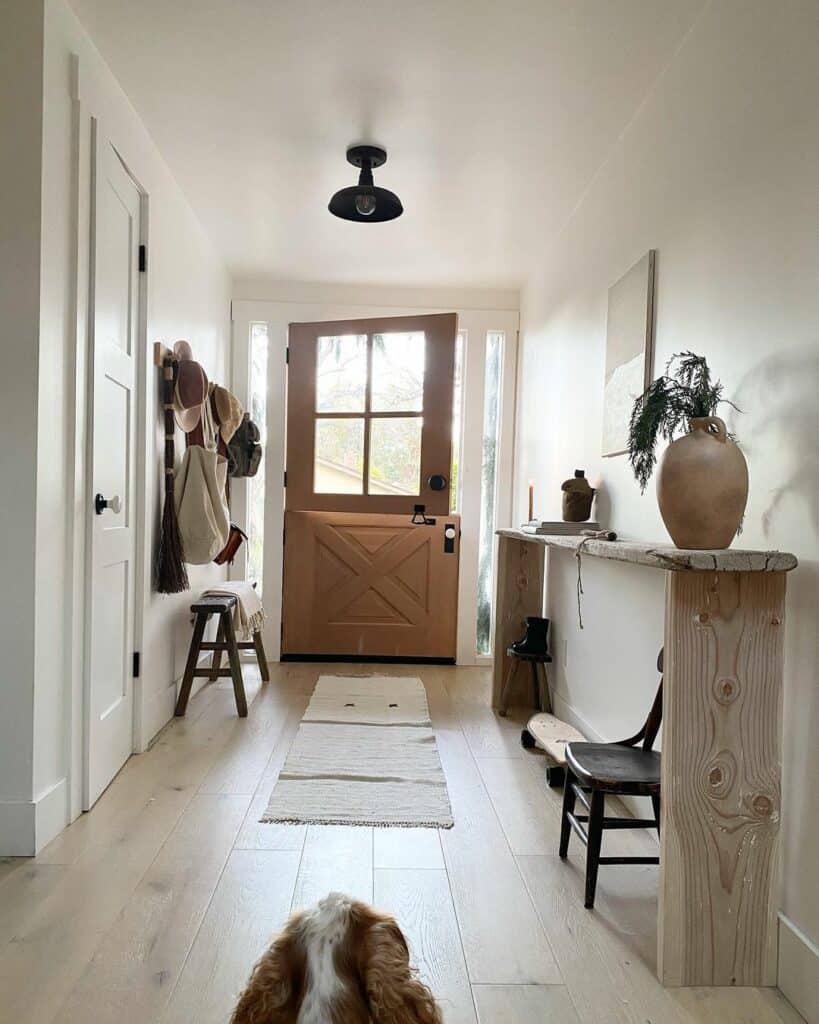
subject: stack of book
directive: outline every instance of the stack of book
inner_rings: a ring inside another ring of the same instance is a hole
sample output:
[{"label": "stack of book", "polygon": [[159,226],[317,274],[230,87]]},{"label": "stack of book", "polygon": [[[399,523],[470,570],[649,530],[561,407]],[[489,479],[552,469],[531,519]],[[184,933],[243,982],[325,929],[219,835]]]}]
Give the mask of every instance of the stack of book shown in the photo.
[{"label": "stack of book", "polygon": [[521,530],[526,533],[541,535],[570,536],[580,536],[585,531],[592,531],[596,532],[602,529],[598,521],[576,522],[552,521],[532,521],[521,526]]}]

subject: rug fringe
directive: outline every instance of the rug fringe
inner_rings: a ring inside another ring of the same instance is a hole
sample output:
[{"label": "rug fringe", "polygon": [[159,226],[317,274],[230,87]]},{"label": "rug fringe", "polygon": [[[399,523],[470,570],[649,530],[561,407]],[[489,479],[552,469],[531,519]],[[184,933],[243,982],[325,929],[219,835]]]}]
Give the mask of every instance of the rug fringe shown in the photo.
[{"label": "rug fringe", "polygon": [[391,828],[415,828],[450,829],[454,827],[454,821],[445,822],[437,821],[381,821],[321,818],[317,819],[307,818],[289,818],[270,816],[264,816],[257,820],[260,824],[311,825],[348,825],[358,827]]}]

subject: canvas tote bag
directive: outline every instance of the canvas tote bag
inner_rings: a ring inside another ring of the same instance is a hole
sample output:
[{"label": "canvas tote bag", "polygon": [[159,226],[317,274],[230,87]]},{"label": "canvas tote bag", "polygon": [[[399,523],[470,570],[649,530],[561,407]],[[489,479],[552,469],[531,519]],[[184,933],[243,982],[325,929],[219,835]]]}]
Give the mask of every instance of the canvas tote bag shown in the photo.
[{"label": "canvas tote bag", "polygon": [[227,459],[218,454],[216,431],[210,407],[210,400],[203,402],[202,419],[204,446],[192,445],[187,448],[175,476],[174,492],[177,515],[185,562],[189,564],[208,564],[224,549],[230,532],[230,522],[226,497]]}]

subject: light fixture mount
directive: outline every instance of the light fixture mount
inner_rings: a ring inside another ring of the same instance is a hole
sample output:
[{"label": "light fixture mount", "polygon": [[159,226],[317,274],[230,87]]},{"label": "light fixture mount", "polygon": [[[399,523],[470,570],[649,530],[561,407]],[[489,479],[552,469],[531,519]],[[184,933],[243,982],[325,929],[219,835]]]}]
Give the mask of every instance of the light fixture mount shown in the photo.
[{"label": "light fixture mount", "polygon": [[356,222],[381,222],[395,219],[403,213],[403,207],[397,195],[389,190],[374,185],[372,170],[386,163],[387,153],[383,148],[371,145],[358,144],[348,147],[346,156],[349,163],[360,169],[358,185],[342,189],[335,193],[331,199],[327,209],[337,217]]},{"label": "light fixture mount", "polygon": [[387,151],[380,147],[360,144],[348,147],[346,155],[347,161],[354,166],[363,169],[368,162],[370,170],[381,166],[387,161]]}]

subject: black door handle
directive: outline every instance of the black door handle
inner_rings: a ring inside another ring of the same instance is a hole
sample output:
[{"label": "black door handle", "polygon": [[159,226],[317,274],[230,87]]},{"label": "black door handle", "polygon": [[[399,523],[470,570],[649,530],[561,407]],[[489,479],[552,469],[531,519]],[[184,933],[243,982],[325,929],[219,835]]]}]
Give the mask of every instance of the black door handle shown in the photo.
[{"label": "black door handle", "polygon": [[435,525],[437,519],[425,516],[425,504],[414,504],[414,511],[410,522],[415,525],[426,525],[428,526]]}]

